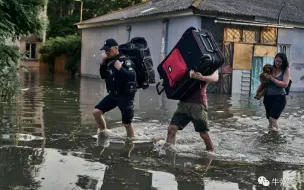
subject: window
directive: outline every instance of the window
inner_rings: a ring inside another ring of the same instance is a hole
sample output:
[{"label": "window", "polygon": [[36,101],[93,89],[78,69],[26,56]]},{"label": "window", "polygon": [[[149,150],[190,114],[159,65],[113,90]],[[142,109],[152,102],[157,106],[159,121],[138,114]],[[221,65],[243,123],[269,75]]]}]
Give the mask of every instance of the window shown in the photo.
[{"label": "window", "polygon": [[36,59],[36,43],[27,43],[26,46],[26,50],[25,55],[27,59]]},{"label": "window", "polygon": [[242,40],[241,41],[241,36],[242,30],[238,28],[225,28],[225,41],[230,42],[241,42]]},{"label": "window", "polygon": [[247,26],[232,26],[234,27],[229,27],[225,28],[224,35],[225,42],[238,42],[251,43],[270,44],[272,45],[277,43],[277,29],[275,28],[266,28]]},{"label": "window", "polygon": [[261,43],[264,44],[276,44],[277,34],[277,29],[275,28],[263,28],[261,34]]},{"label": "window", "polygon": [[279,44],[278,47],[278,52],[282,52],[285,53],[289,61],[291,59],[290,48],[291,50],[291,45],[289,44]]},{"label": "window", "polygon": [[259,28],[247,28],[243,30],[242,38],[244,42],[253,43],[259,43]]}]

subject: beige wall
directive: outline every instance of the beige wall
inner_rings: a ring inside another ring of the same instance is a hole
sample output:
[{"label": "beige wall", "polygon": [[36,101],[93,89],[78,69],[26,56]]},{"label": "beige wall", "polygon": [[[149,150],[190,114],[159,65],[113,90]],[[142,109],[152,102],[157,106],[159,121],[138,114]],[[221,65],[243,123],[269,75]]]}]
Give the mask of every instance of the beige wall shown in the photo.
[{"label": "beige wall", "polygon": [[292,88],[291,86],[291,91],[304,91],[304,45],[303,47],[304,41],[304,29],[279,29],[278,43],[281,44],[285,44],[290,46],[289,51],[287,51],[287,54],[289,58],[289,61],[291,73],[291,77],[293,81]]},{"label": "beige wall", "polygon": [[122,43],[126,42],[128,35],[128,33],[126,29],[126,25],[118,25],[118,26],[99,28],[95,28],[82,30],[82,37],[81,70],[81,75],[85,76],[98,77],[99,75],[99,70],[98,72],[100,62],[101,52],[100,50],[103,45],[105,40],[109,38],[113,38],[117,40],[118,43]]},{"label": "beige wall", "polygon": [[[100,57],[101,53],[100,49],[103,45],[105,40],[109,38],[115,38],[119,44],[126,43],[128,40],[129,32],[125,23],[120,25],[100,28],[96,28],[84,29],[82,32],[82,42],[81,75],[84,76],[96,77],[99,78],[99,71]],[[162,20],[155,20],[155,21],[135,23],[130,24],[131,30],[130,37],[143,37],[147,40],[154,65],[154,69],[159,64],[160,60],[160,52],[162,32]]]}]

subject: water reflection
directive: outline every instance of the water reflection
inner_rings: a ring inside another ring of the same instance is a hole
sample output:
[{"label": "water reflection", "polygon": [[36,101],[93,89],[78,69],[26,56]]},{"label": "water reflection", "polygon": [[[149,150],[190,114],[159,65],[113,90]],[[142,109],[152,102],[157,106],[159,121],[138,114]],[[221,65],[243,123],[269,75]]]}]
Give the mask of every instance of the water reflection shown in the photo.
[{"label": "water reflection", "polygon": [[[50,76],[36,70],[21,74],[22,81],[20,93],[16,101],[8,103],[0,102],[0,163],[1,171],[9,171],[0,175],[0,189],[8,189],[12,187],[26,187],[36,189],[164,189],[184,190],[195,189],[282,189],[286,188],[303,189],[304,172],[301,170],[304,163],[303,131],[304,109],[304,101],[303,94],[292,94],[288,98],[288,103],[280,123],[282,135],[274,137],[266,134],[267,126],[262,103],[244,95],[235,95],[231,96],[214,94],[209,95],[209,102],[211,134],[214,139],[217,152],[213,157],[205,157],[203,149],[204,145],[199,136],[195,133],[192,125],[186,127],[184,131],[178,133],[177,140],[177,154],[164,153],[162,147],[166,133],[167,126],[176,107],[177,101],[167,100],[165,95],[158,96],[154,87],[144,90],[140,90],[136,97],[135,134],[137,138],[133,143],[125,140],[125,132],[120,123],[121,117],[118,108],[106,114],[106,119],[112,131],[112,136],[107,147],[96,147],[96,136],[95,122],[92,116],[92,110],[95,105],[106,93],[104,84],[97,79],[80,78],[71,80],[68,76]],[[269,188],[258,183],[258,179],[262,175],[270,181]],[[292,181],[283,185],[272,183],[273,179]],[[159,140],[151,142],[153,138]]]},{"label": "water reflection", "polygon": [[[63,152],[54,149],[46,148],[44,153],[40,152],[42,150],[37,148],[11,147],[2,147],[0,150],[2,171],[10,171],[0,176],[1,185],[1,189],[6,189],[19,186],[30,187],[36,189],[74,189],[77,187],[81,189],[103,189],[107,190],[116,189],[172,189],[180,190],[195,189],[251,189],[284,189],[293,187],[300,190],[303,186],[303,168],[295,165],[273,164],[255,164],[235,162],[229,162],[214,160],[210,158],[191,159],[174,155],[168,155],[165,157],[158,157],[155,155],[144,154],[138,150],[132,153],[131,159],[126,160],[122,157],[112,157],[105,158],[99,157],[99,163],[90,152],[83,153],[70,151],[71,152]],[[266,187],[258,183],[258,177],[263,176],[271,183]]]},{"label": "water reflection", "polygon": [[39,187],[40,185],[39,181],[36,181],[33,173],[39,171],[39,165],[43,164],[43,160],[42,152],[38,150],[35,150],[31,148],[23,147],[0,147],[0,168],[1,172],[0,177],[0,189],[8,189],[11,187],[16,187],[21,186],[35,188]]}]

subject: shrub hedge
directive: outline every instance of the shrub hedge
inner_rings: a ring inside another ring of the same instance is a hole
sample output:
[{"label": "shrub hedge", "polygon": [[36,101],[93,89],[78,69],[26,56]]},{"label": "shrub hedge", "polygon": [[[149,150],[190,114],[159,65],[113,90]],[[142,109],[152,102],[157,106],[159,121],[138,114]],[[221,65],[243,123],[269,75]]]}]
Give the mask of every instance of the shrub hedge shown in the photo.
[{"label": "shrub hedge", "polygon": [[65,55],[70,58],[69,59],[65,64],[65,69],[71,73],[71,75],[74,75],[78,70],[80,64],[81,54],[81,40],[80,36],[76,35],[70,35],[65,37],[61,37],[51,38],[45,42],[39,50],[40,55],[41,53],[40,61],[48,64],[51,72],[54,72],[55,60],[57,56]]}]

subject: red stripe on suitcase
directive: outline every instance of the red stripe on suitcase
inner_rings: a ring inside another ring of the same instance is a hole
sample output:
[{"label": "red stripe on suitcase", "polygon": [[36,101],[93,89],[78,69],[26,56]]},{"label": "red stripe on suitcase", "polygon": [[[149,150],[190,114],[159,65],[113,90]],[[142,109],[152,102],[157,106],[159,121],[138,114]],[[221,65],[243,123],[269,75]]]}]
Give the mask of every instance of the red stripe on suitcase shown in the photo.
[{"label": "red stripe on suitcase", "polygon": [[187,67],[187,65],[184,60],[179,50],[175,48],[167,59],[163,64],[162,66],[166,74],[169,81],[169,85],[172,87],[185,76],[188,70]]}]

